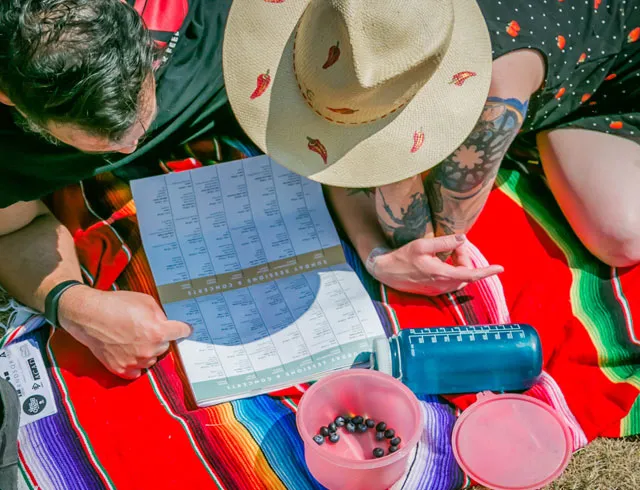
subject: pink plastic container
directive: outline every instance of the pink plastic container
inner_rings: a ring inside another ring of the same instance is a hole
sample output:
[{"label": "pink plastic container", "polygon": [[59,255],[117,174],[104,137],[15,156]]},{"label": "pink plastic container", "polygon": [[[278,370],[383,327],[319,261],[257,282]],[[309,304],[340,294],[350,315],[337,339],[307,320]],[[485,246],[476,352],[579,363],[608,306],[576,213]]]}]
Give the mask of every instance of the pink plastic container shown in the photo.
[{"label": "pink plastic container", "polygon": [[496,395],[486,392],[478,395],[478,401],[465,410],[454,426],[452,444],[454,454],[463,471],[480,484],[494,490],[535,490],[543,488],[559,477],[568,465],[573,447],[570,430],[559,413],[547,404],[532,397],[516,394],[506,394]]},{"label": "pink plastic container", "polygon": [[[391,376],[369,369],[353,369],[328,375],[315,384],[305,393],[300,402],[297,415],[297,426],[304,443],[306,463],[313,476],[323,485],[331,490],[385,490],[391,487],[405,472],[409,456],[419,441],[424,425],[422,408],[418,400],[410,390]],[[322,426],[326,426],[339,415],[357,414],[371,418],[377,422],[384,421],[389,428],[393,428],[402,440],[399,451],[375,460],[371,452],[377,447],[388,448],[388,443],[375,441],[375,429],[363,434],[350,434],[339,428],[340,441],[334,445],[328,442],[318,446],[312,439]]]}]

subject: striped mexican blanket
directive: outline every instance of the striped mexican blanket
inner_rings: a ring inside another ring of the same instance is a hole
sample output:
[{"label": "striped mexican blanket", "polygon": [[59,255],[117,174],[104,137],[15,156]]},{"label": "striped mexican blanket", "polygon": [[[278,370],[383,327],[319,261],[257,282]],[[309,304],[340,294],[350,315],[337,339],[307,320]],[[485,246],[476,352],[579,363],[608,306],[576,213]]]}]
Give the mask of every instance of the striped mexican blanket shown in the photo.
[{"label": "striped mexican blanket", "polygon": [[[37,316],[7,333],[1,344],[29,339],[43,351],[58,410],[56,414],[22,427],[20,434],[20,465],[23,488],[51,490],[108,488],[122,490],[163,489],[320,489],[305,467],[302,444],[294,424],[298,399],[306,387],[202,409],[195,406],[185,386],[184,374],[174,354],[168,355],[140,379],[128,383],[109,374],[85,348],[63,331],[47,328]],[[366,273],[347,244],[346,253],[376,302],[382,321],[390,332],[407,327],[517,321],[536,325],[542,338],[546,373],[529,393],[558,408],[570,425],[576,450],[598,435],[615,437],[640,433],[640,329],[633,320],[640,317],[640,270],[613,270],[594,260],[573,235],[541,180],[514,170],[502,170],[485,211],[469,237],[478,248],[475,260],[504,264],[506,271],[500,279],[471,286],[459,294],[436,298],[416,297],[380,288]],[[121,288],[156,294],[137,230],[135,210],[127,184],[109,173],[57,193],[50,204],[61,220],[73,231],[86,280],[96,288]],[[422,440],[398,489],[455,489],[471,484],[454,461],[449,438],[458,412],[474,400],[468,396],[445,400],[434,397],[421,398],[427,422]],[[194,164],[194,159],[163,167],[181,169]]]}]

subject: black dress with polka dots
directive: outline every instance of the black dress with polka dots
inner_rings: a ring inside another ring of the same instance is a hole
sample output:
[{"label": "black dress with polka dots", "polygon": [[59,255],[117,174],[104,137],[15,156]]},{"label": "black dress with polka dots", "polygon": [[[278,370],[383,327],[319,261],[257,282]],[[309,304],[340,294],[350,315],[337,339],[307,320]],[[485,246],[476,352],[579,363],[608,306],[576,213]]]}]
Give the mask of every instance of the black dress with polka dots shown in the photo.
[{"label": "black dress with polka dots", "polygon": [[547,66],[546,78],[542,88],[530,98],[528,113],[516,145],[525,148],[535,144],[535,133],[553,128],[574,127],[614,134],[640,142],[640,0],[478,0],[490,32],[494,59],[512,51],[525,48],[535,49],[544,55]]}]

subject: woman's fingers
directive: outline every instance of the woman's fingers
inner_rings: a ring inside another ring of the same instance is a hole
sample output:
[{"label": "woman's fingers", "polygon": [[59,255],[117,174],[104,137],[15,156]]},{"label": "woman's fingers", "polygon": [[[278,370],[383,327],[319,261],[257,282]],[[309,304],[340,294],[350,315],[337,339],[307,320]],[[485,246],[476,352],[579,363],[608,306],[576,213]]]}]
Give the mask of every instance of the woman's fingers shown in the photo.
[{"label": "woman's fingers", "polygon": [[454,265],[466,267],[470,269],[475,269],[473,262],[469,253],[467,243],[465,243],[456,249],[453,255],[453,259]]},{"label": "woman's fingers", "polygon": [[418,247],[420,253],[434,256],[440,253],[451,253],[463,244],[466,239],[464,235],[448,235],[432,238],[423,238],[415,241],[415,246]]},{"label": "woman's fingers", "polygon": [[462,266],[454,266],[443,262],[440,268],[439,266],[438,274],[441,276],[451,280],[470,283],[478,281],[494,275],[502,273],[504,270],[502,266],[496,265],[475,269]]}]

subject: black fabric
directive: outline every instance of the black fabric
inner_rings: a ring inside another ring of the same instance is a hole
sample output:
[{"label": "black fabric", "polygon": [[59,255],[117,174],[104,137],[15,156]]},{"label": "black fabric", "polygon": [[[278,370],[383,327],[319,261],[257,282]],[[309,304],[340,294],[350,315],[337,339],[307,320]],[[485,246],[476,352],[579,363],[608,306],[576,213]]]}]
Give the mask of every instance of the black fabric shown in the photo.
[{"label": "black fabric", "polygon": [[575,127],[614,134],[640,142],[640,38],[640,2],[625,0],[478,0],[491,34],[494,59],[514,50],[528,48],[537,50],[544,55],[548,67],[543,87],[531,98],[527,117],[517,145],[534,145],[536,132],[554,128]]},{"label": "black fabric", "polygon": [[[133,162],[139,165],[150,164],[170,148],[211,129],[215,124],[215,112],[227,102],[222,73],[222,41],[226,19],[232,0],[174,0],[170,3],[159,0],[148,0],[141,5],[135,4],[143,16],[156,13],[147,21],[152,32],[158,32],[159,43],[165,47],[156,75],[159,112],[149,134],[134,154],[125,156],[116,154],[104,156],[85,154],[65,145],[55,146],[34,135],[25,133],[14,124],[12,109],[0,105],[0,207],[5,207],[16,202],[36,199],[64,186],[105,171],[111,171]],[[182,26],[166,44],[166,30],[150,23],[157,22],[174,22],[183,18]],[[166,10],[167,3],[175,12]]]}]

